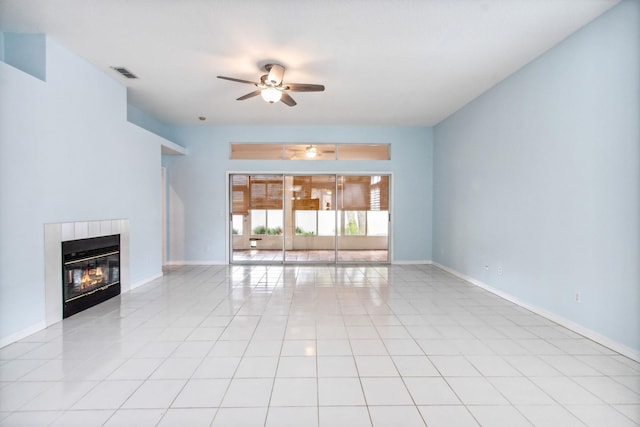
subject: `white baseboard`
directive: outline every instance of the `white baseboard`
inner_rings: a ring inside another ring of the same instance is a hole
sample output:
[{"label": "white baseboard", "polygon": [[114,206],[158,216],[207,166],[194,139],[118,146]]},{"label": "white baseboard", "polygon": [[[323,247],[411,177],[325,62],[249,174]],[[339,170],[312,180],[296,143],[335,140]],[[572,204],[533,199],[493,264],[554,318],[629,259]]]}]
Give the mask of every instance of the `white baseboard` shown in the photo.
[{"label": "white baseboard", "polygon": [[161,270],[160,272],[141,280],[139,280],[133,283],[131,283],[130,290],[134,289],[138,287],[146,284],[150,282],[159,278],[163,277],[163,273]]},{"label": "white baseboard", "polygon": [[17,341],[28,336],[40,331],[46,328],[47,324],[43,321],[35,324],[29,327],[1,339],[0,340],[0,348],[4,347]]},{"label": "white baseboard", "polygon": [[391,263],[395,265],[431,265],[433,262],[430,260],[395,260],[391,262]]},{"label": "white baseboard", "polygon": [[500,297],[573,331],[633,360],[640,362],[640,352],[601,334],[543,308],[530,304],[503,291],[493,288],[485,283],[436,262],[432,262],[433,266],[445,271],[469,283],[479,287]]},{"label": "white baseboard", "polygon": [[225,265],[229,265],[227,262],[223,261],[202,260],[198,261],[187,261],[181,260],[183,261],[167,261],[166,266],[204,266]]}]

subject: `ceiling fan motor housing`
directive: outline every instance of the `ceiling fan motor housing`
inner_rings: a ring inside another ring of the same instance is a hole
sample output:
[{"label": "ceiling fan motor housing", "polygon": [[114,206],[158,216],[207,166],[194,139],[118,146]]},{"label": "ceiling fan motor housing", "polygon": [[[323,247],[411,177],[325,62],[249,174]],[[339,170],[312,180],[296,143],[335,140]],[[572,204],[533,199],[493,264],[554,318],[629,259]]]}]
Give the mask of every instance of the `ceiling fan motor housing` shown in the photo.
[{"label": "ceiling fan motor housing", "polygon": [[268,74],[268,82],[274,86],[278,86],[282,84],[284,74],[284,70],[285,70],[283,66],[279,64],[268,64],[264,66]]}]

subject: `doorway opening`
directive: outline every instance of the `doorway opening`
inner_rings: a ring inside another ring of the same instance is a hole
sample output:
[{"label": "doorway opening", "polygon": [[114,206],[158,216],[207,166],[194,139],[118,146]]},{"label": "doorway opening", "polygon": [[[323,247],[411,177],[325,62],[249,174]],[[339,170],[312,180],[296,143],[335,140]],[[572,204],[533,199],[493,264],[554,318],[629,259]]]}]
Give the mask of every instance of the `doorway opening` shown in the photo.
[{"label": "doorway opening", "polygon": [[389,263],[390,205],[390,174],[316,174],[312,175],[292,174],[242,174],[230,173],[229,177],[230,235],[230,263]]}]

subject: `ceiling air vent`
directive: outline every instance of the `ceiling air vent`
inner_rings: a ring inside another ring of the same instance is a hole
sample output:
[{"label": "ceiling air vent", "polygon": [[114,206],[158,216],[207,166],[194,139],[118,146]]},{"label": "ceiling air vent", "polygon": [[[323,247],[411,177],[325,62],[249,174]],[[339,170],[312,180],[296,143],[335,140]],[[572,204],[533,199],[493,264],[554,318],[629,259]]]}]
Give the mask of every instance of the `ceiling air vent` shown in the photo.
[{"label": "ceiling air vent", "polygon": [[117,67],[113,66],[115,67],[110,67],[119,73],[123,76],[129,79],[137,79],[138,77],[132,73],[127,69],[123,67]]}]

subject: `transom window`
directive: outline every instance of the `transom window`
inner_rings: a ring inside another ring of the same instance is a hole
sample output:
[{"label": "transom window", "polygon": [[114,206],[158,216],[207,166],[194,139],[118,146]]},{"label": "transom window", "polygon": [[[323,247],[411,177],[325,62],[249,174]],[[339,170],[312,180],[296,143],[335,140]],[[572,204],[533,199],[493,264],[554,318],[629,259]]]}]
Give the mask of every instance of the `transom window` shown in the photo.
[{"label": "transom window", "polygon": [[230,156],[231,160],[303,160],[307,161],[322,160],[390,160],[390,144],[327,144],[323,143],[315,144],[292,144],[270,143],[231,143]]}]

